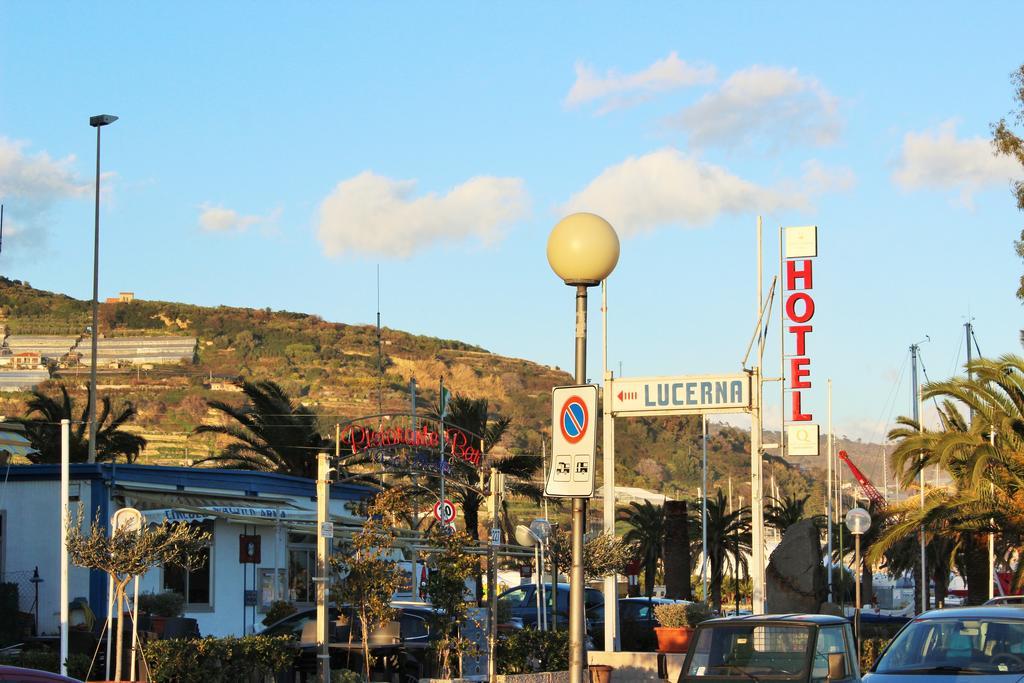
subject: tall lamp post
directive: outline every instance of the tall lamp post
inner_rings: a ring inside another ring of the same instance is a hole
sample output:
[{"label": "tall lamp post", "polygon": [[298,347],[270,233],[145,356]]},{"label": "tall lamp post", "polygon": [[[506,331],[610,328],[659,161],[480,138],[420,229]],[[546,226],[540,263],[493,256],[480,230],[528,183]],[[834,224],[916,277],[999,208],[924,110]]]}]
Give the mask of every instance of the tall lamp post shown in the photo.
[{"label": "tall lamp post", "polygon": [[862,581],[862,574],[860,544],[861,536],[868,531],[871,525],[871,517],[867,510],[859,507],[855,507],[848,511],[845,517],[845,525],[854,536],[855,540],[855,632],[858,647],[856,651],[860,652],[861,635],[860,618],[862,603],[861,589]]},{"label": "tall lamp post", "polygon": [[89,125],[96,128],[96,170],[95,193],[94,247],[91,345],[90,395],[89,400],[89,426],[88,463],[96,462],[96,440],[97,368],[98,297],[99,235],[100,173],[101,128],[116,121],[119,117],[112,115],[104,114],[89,117]]},{"label": "tall lamp post", "polygon": [[[619,240],[612,226],[601,217],[590,213],[575,213],[561,220],[551,231],[547,245],[547,258],[552,269],[566,284],[576,288],[575,343],[575,384],[580,385],[586,384],[587,298],[587,288],[597,285],[611,273],[617,263],[619,254]],[[583,553],[583,542],[585,522],[585,498],[573,498],[572,510],[569,621],[569,683],[583,683],[585,623]]]}]

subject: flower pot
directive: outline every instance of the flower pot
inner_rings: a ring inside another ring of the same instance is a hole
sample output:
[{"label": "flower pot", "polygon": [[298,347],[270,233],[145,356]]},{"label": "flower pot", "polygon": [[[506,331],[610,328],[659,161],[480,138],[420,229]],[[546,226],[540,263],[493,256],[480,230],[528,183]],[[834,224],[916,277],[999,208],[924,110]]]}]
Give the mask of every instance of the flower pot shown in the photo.
[{"label": "flower pot", "polygon": [[686,653],[688,649],[691,637],[694,629],[690,627],[655,627],[654,630],[656,634],[658,642],[658,652],[665,653]]}]

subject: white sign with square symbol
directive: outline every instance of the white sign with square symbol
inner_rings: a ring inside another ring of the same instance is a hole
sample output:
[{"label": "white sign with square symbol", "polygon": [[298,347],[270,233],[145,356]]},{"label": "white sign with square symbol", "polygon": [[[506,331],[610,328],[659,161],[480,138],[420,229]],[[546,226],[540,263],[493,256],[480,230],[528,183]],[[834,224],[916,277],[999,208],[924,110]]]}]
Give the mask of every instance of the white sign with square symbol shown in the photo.
[{"label": "white sign with square symbol", "polygon": [[816,456],[820,455],[819,446],[819,428],[817,424],[805,423],[797,423],[787,425],[787,443],[786,454],[790,456]]},{"label": "white sign with square symbol", "polygon": [[552,392],[552,459],[544,494],[553,497],[588,498],[593,496],[595,485],[595,466],[598,407],[598,388],[595,384],[554,388]]}]

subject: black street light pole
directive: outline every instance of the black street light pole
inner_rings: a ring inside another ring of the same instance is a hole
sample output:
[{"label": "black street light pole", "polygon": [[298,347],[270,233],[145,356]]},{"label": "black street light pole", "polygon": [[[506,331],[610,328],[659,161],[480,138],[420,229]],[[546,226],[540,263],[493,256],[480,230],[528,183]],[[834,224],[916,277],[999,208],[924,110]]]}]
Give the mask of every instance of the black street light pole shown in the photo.
[{"label": "black street light pole", "polygon": [[98,300],[99,235],[100,173],[100,157],[101,141],[100,128],[116,121],[118,116],[104,114],[89,117],[89,125],[96,128],[96,165],[95,198],[94,243],[92,313],[90,390],[89,401],[89,428],[88,463],[96,463],[96,439],[97,367]]}]

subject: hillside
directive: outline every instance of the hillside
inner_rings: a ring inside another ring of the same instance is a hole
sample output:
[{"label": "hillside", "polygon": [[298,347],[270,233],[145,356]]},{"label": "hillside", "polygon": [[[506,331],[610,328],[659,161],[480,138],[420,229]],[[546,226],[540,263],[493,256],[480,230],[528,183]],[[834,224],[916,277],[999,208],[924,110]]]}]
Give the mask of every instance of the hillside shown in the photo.
[{"label": "hillside", "polygon": [[[105,337],[185,335],[198,338],[195,362],[144,368],[100,369],[100,391],[115,401],[131,401],[140,413],[132,428],[150,441],[142,461],[173,464],[216,452],[218,445],[212,435],[189,436],[198,423],[218,419],[205,403],[213,399],[240,404],[240,394],[225,390],[233,379],[272,379],[320,415],[325,433],[337,422],[380,412],[404,412],[410,409],[410,381],[416,379],[419,405],[435,403],[441,377],[451,390],[474,397],[487,397],[496,412],[512,417],[512,429],[501,445],[508,452],[539,452],[549,430],[550,388],[572,382],[567,372],[525,360],[500,356],[462,342],[415,335],[387,328],[382,329],[379,344],[376,327],[327,322],[315,315],[262,309],[211,307],[136,299],[127,303],[101,303],[99,329]],[[700,483],[701,444],[698,418],[641,418],[617,422],[617,483],[660,491],[670,496],[693,496]],[[0,323],[8,334],[81,335],[90,322],[90,303],[0,277]],[[731,478],[735,494],[749,499],[749,432],[715,423],[709,442],[710,488],[726,488]],[[776,460],[766,470],[783,494],[812,494],[811,506],[819,509],[824,488],[813,462],[796,465]],[[53,381],[67,384],[77,405],[86,405],[88,367],[58,370]],[[880,446],[852,443],[848,449],[870,476],[880,476],[881,470],[872,466]],[[0,415],[23,416],[28,393],[0,394]]]}]

